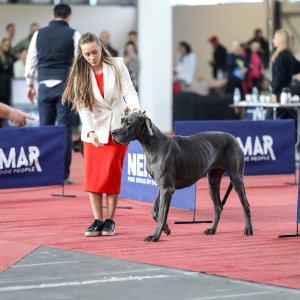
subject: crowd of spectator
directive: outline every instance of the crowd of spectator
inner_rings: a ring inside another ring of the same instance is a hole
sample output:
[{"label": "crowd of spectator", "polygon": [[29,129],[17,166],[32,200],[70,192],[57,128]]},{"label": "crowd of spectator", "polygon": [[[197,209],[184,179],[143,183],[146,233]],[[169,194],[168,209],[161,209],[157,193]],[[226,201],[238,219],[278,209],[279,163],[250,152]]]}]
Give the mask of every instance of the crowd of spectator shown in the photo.
[{"label": "crowd of spectator", "polygon": [[[218,36],[214,35],[207,40],[212,47],[212,56],[209,62],[212,71],[211,76],[216,84],[210,87],[210,92],[232,93],[237,87],[240,91],[242,96],[251,92],[255,86],[260,91],[272,91],[270,65],[272,64],[270,52],[270,46],[261,29],[255,29],[252,37],[247,41],[243,43],[236,40],[232,41],[227,49]],[[39,30],[39,26],[36,22],[30,23],[28,35],[19,41],[15,40],[16,27],[13,23],[7,24],[6,29],[6,36],[1,40],[0,51],[0,101],[9,105],[11,97],[11,80],[13,77],[18,78],[24,78],[24,72],[27,53],[31,39],[35,32]],[[123,56],[126,65],[130,73],[134,85],[137,91],[140,66],[138,51],[138,36],[136,31],[132,31],[128,33],[127,38],[123,51],[116,50],[111,43],[111,37],[109,31],[105,30],[98,35],[101,41],[112,57]],[[174,72],[174,81],[182,91],[191,91],[196,78],[197,57],[193,51],[191,45],[185,41],[179,41],[177,49],[177,60]]]},{"label": "crowd of spectator", "polygon": [[[264,36],[262,30],[258,28],[254,30],[253,36],[247,41],[242,43],[236,40],[232,41],[228,49],[222,44],[218,36],[212,35],[208,40],[212,47],[212,58],[208,65],[211,65],[213,82],[209,88],[211,92],[216,92],[232,94],[237,87],[243,97],[247,94],[251,94],[254,87],[260,92],[272,92],[272,86],[274,89],[274,84],[272,84],[272,77],[274,77],[274,83],[278,78],[276,71],[275,77],[271,72],[271,66],[275,61],[271,60],[269,41]],[[181,89],[188,90],[193,90],[193,85],[197,80],[196,67],[197,61],[197,57],[192,51],[191,45],[184,41],[178,43],[178,57],[175,69],[174,86],[179,84]],[[279,50],[273,39],[273,53]],[[292,45],[290,45],[288,50],[292,51]],[[294,74],[298,70],[293,70]]]}]

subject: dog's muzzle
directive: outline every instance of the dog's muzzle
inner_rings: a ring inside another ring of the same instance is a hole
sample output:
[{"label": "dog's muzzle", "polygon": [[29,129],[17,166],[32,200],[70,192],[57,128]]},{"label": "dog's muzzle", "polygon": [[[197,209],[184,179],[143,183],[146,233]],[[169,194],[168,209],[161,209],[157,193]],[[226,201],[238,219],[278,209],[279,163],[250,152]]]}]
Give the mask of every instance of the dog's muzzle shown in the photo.
[{"label": "dog's muzzle", "polygon": [[115,144],[122,145],[128,145],[129,143],[130,142],[126,143],[119,142],[117,137],[118,135],[118,130],[114,130],[110,133],[112,134],[112,139]]}]

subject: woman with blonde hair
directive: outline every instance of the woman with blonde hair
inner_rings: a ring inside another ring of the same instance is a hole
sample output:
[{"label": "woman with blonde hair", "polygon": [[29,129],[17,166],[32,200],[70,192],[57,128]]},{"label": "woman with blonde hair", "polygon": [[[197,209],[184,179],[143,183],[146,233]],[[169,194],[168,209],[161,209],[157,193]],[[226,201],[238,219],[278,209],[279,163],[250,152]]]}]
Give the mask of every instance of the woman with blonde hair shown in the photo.
[{"label": "woman with blonde hair", "polygon": [[[91,226],[86,229],[85,236],[114,235],[115,231],[114,217],[120,189],[123,161],[128,146],[114,144],[110,132],[121,125],[121,119],[126,108],[132,111],[139,110],[139,101],[128,71],[122,58],[113,58],[105,48],[97,36],[91,33],[86,33],[79,39],[78,53],[73,62],[62,99],[63,103],[70,102],[75,110],[79,113],[82,124],[81,138],[84,143],[84,190],[88,193],[93,214],[95,219]],[[102,204],[103,194],[106,194],[107,206],[107,216],[104,222]]]},{"label": "woman with blonde hair", "polygon": [[283,88],[290,87],[292,79],[292,77],[295,72],[297,62],[292,52],[292,37],[287,30],[283,29],[279,29],[274,33],[273,43],[275,50],[271,57],[272,65],[272,102],[279,102],[280,98],[280,94]]}]

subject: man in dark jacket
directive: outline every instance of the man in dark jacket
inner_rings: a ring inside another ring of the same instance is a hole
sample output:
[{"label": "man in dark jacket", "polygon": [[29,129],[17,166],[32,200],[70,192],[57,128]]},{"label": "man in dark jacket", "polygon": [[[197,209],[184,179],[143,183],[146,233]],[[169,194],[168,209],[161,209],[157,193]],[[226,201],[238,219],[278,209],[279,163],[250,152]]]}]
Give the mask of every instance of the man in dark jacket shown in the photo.
[{"label": "man in dark jacket", "polygon": [[221,79],[226,78],[227,58],[227,51],[225,47],[221,45],[217,36],[214,36],[210,37],[209,42],[213,47],[214,48],[213,53],[213,59],[210,63],[211,67],[212,65],[213,78],[218,79],[216,78]]},{"label": "man in dark jacket", "polygon": [[33,85],[35,70],[38,69],[38,80],[39,84],[38,91],[38,101],[40,125],[65,125],[66,130],[65,153],[65,169],[64,176],[66,185],[73,182],[69,179],[72,150],[72,129],[73,113],[70,106],[61,104],[61,97],[63,92],[66,79],[78,46],[80,34],[69,26],[71,11],[70,6],[65,4],[59,4],[54,7],[54,17],[47,27],[44,27],[34,34],[31,40],[26,61],[25,74],[28,86],[27,95],[33,104],[36,93]]}]

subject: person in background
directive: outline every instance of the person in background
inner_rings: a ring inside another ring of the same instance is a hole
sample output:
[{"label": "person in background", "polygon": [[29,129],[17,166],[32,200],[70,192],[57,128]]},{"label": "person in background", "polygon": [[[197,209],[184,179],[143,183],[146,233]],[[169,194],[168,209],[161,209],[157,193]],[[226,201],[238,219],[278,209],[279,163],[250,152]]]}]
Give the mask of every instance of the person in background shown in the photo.
[{"label": "person in background", "polygon": [[[115,235],[115,222],[114,218],[120,190],[123,162],[127,146],[115,144],[112,139],[111,131],[121,126],[121,120],[124,110],[139,111],[139,101],[128,71],[122,58],[112,58],[99,39],[93,33],[84,33],[80,39],[78,53],[74,61],[67,81],[67,85],[62,98],[63,103],[70,103],[75,110],[79,112],[82,125],[81,139],[84,143],[84,190],[88,193],[93,214],[95,221],[85,230],[85,236]],[[107,207],[106,219],[104,222],[102,199],[106,193]]]},{"label": "person in background", "polygon": [[246,75],[248,68],[247,63],[245,58],[245,54],[243,49],[238,41],[234,40],[231,45],[227,58],[227,66],[228,78],[226,86],[226,92],[232,94],[236,88],[238,88],[243,98],[247,92],[245,83]]},{"label": "person in background", "polygon": [[271,84],[272,88],[272,102],[280,102],[280,95],[283,88],[290,88],[292,78],[296,71],[297,61],[293,54],[292,49],[292,38],[290,34],[286,29],[280,29],[275,32],[273,39],[273,43],[275,50],[272,55],[271,59],[272,65],[272,80]]},{"label": "person in background", "polygon": [[226,73],[227,69],[227,52],[226,48],[222,45],[221,45],[217,36],[211,36],[208,41],[212,46],[214,50],[213,51],[213,60],[209,63],[212,67],[212,74],[214,79],[222,79],[227,77]]},{"label": "person in background", "polygon": [[15,32],[16,34],[15,24],[11,23],[10,23],[6,25],[6,37],[9,41],[12,48],[13,47],[15,43]]},{"label": "person in background", "polygon": [[18,60],[14,62],[13,67],[13,74],[15,78],[25,78],[25,69],[26,59],[28,51],[26,48],[21,48],[18,54],[19,59]]},{"label": "person in background", "polygon": [[269,45],[268,41],[264,38],[262,29],[258,28],[254,30],[254,35],[247,43],[248,46],[249,44],[249,47],[252,42],[257,42],[261,45],[260,46],[262,57],[262,61],[264,69],[268,69],[269,68],[270,58],[270,52]]},{"label": "person in background", "polygon": [[36,120],[32,116],[19,110],[9,106],[3,103],[0,103],[0,119],[3,120],[7,120],[9,121],[18,127],[22,127],[26,125],[27,119],[30,120]]},{"label": "person in background", "polygon": [[131,79],[136,90],[137,92],[138,90],[139,70],[140,66],[140,65],[137,53],[137,49],[135,43],[131,42],[127,42],[124,53],[124,61],[126,66],[127,66]]},{"label": "person in background", "polygon": [[128,32],[127,37],[127,42],[133,42],[136,46],[137,48],[138,42],[138,35],[137,31],[131,30],[133,31]]},{"label": "person in background", "polygon": [[191,46],[187,43],[183,41],[181,41],[178,45],[178,52],[179,54],[175,70],[175,79],[180,85],[180,89],[183,90],[190,90],[192,84],[194,80],[196,69],[196,57],[192,50]]},{"label": "person in background", "polygon": [[116,57],[118,56],[118,51],[111,47],[110,40],[110,36],[109,32],[105,31],[102,31],[100,35],[100,39],[103,44],[107,50],[108,50],[111,55],[111,56]]},{"label": "person in background", "polygon": [[30,42],[34,34],[34,33],[38,31],[39,27],[38,23],[34,22],[35,23],[31,23],[29,28],[29,32],[28,36],[23,39],[20,41],[13,47],[12,52],[15,56],[16,55],[21,52],[20,51],[20,50],[26,48],[24,49],[28,49],[30,44]]},{"label": "person in background", "polygon": [[250,47],[245,50],[246,56],[247,66],[248,64],[249,69],[247,73],[246,78],[247,92],[250,93],[252,92],[252,88],[255,87],[260,91],[261,89],[263,77],[263,71],[264,71],[263,67],[262,56],[260,50],[260,45],[258,42],[254,41],[250,44]]},{"label": "person in background", "polygon": [[[11,97],[11,81],[13,74],[13,68],[14,58],[12,54],[11,53],[11,49],[10,42],[8,38],[3,38],[0,45],[0,102],[10,105]],[[2,127],[2,122],[0,122],[0,127]]]},{"label": "person in background", "polygon": [[66,103],[62,106],[61,98],[70,67],[71,67],[73,58],[76,53],[80,36],[79,32],[69,27],[71,12],[70,6],[65,4],[59,4],[54,7],[54,17],[47,27],[41,29],[33,35],[30,44],[26,61],[25,72],[28,87],[27,92],[27,96],[33,104],[36,93],[33,85],[36,67],[38,70],[38,107],[39,111],[40,125],[65,125],[66,130],[65,141],[65,169],[64,174],[65,184],[71,184],[72,180],[69,179],[72,153],[72,134],[73,120],[74,116],[71,110],[71,106]]},{"label": "person in background", "polygon": [[[292,37],[288,31],[284,29],[280,29],[275,32],[273,39],[273,43],[275,50],[272,55],[271,59],[272,65],[272,80],[271,84],[272,90],[271,102],[275,103],[280,101],[280,97],[281,93],[284,88],[288,88],[290,89],[293,76],[299,70],[297,70],[299,63],[294,56],[292,52]],[[291,118],[295,120],[295,128],[297,117],[292,109],[285,108],[277,109],[277,118],[287,119]],[[272,118],[272,111],[269,109],[266,117],[270,119]]]}]

